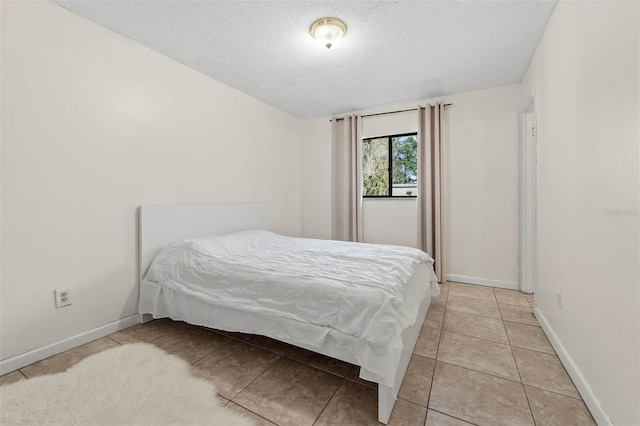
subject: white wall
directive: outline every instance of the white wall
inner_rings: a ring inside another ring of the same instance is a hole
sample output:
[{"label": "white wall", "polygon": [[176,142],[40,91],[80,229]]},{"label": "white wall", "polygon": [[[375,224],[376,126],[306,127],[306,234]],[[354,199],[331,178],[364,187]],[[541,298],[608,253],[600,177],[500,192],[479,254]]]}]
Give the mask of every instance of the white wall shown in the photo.
[{"label": "white wall", "polygon": [[302,123],[303,133],[301,144],[301,183],[302,187],[301,204],[302,236],[309,238],[331,239],[331,126],[328,117],[319,119],[307,120]]},{"label": "white wall", "polygon": [[519,123],[520,93],[519,85],[512,85],[452,96],[446,99],[454,105],[450,108],[449,176],[448,201],[450,251],[447,272],[453,275],[493,280],[514,285],[519,279]]},{"label": "white wall", "polygon": [[[612,423],[623,425],[640,424],[640,331],[639,170],[639,3],[635,1],[578,2],[560,1],[556,8],[523,81],[523,97],[528,98],[534,86],[538,86],[538,235],[536,279],[536,301],[537,307],[590,387]],[[562,293],[562,310],[556,304],[557,292]]]},{"label": "white wall", "polygon": [[[519,113],[521,105],[520,85],[510,85],[490,89],[448,96],[437,100],[453,103],[449,110],[449,184],[446,190],[449,198],[448,219],[449,251],[447,272],[453,275],[512,283],[518,283],[519,205]],[[326,119],[305,122],[305,134],[309,136],[302,146],[303,188],[323,188],[312,195],[303,196],[303,236],[331,238],[330,162],[330,121]],[[365,241],[416,246],[416,206],[415,199],[386,200],[364,200],[363,213]],[[417,112],[363,118],[363,137],[417,131]],[[394,104],[363,112],[364,114],[413,108],[423,101],[407,104]]]},{"label": "white wall", "polygon": [[[143,204],[265,201],[270,203],[273,229],[286,234],[300,235],[300,121],[49,2],[1,2],[2,14],[2,107],[2,224],[1,355],[4,359],[66,338],[136,313],[138,294],[136,283],[136,206]],[[71,285],[73,305],[55,310],[53,289]]]},{"label": "white wall", "polygon": [[371,243],[403,245],[413,247],[417,247],[417,206],[415,198],[403,198],[397,199],[377,199],[379,198],[365,199],[363,202],[363,226],[364,242]]}]

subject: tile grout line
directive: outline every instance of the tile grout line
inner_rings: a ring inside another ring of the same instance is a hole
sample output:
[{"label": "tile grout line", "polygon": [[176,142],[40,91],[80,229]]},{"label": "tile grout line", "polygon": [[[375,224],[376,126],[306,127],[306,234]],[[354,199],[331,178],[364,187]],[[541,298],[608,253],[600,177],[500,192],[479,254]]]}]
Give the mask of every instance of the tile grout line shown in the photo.
[{"label": "tile grout line", "polygon": [[[463,294],[454,294],[455,297],[459,297],[467,299],[471,299],[480,301],[489,302],[494,302],[500,304],[519,307],[527,308],[531,308],[531,307],[528,301],[526,306],[524,305],[520,305],[512,303],[504,302],[499,301],[497,297],[493,291],[494,287],[481,286],[483,287],[481,288],[489,288],[492,290],[494,298],[493,300],[488,300]],[[518,290],[514,290],[512,291],[516,291]]]},{"label": "tile grout line", "polygon": [[[426,416],[428,412],[429,408],[412,401],[405,399],[406,398],[397,397],[396,400],[401,400],[409,404],[415,405],[421,408],[425,408],[425,417],[421,423],[419,424],[424,425],[425,425],[426,420]],[[394,407],[395,409],[395,404]]]},{"label": "tile grout line", "polygon": [[520,384],[524,384],[522,383],[512,379],[507,378],[490,373],[484,372],[485,371],[474,370],[474,369],[449,362],[440,360],[435,361],[439,362],[452,366],[465,369],[466,370],[482,374],[496,378],[509,381],[510,382]]},{"label": "tile grout line", "polygon": [[[344,379],[355,384],[357,384],[371,388],[376,390],[377,392],[377,388],[374,386],[366,384],[351,378],[345,376]],[[374,384],[378,384],[374,382],[368,382]],[[363,379],[359,378],[361,379],[359,380],[365,380]]]},{"label": "tile grout line", "polygon": [[194,366],[199,362],[210,355],[219,350],[224,346],[225,346],[229,343],[231,339],[229,339],[229,340],[221,344],[220,347],[214,349],[207,353],[203,356],[194,361],[189,365]]},{"label": "tile grout line", "polygon": [[[496,298],[497,303],[500,303],[506,305],[524,307],[530,307],[529,304],[528,299],[527,301],[525,294],[527,293],[524,293],[518,290],[511,290],[517,292],[524,297],[527,304],[526,306],[524,305],[520,305],[513,303],[505,302],[501,302],[499,301],[497,296],[495,293],[496,288],[494,287],[491,288],[494,290],[494,294]],[[500,290],[507,290],[505,289],[501,289],[497,288]]]},{"label": "tile grout line", "polygon": [[[583,397],[578,398],[571,396],[559,393],[559,392],[539,387],[531,384],[526,384],[520,381],[520,384],[535,388],[540,390],[549,392],[557,395],[566,397],[570,398],[584,402]],[[494,377],[501,378],[503,377],[493,375],[493,374],[483,372],[471,369],[466,367],[460,366],[455,364],[447,363],[448,364],[456,366],[481,373],[493,376]],[[518,365],[516,360],[515,363],[518,370],[518,374],[520,375]],[[552,355],[537,351],[532,351],[534,352],[543,353],[541,354]],[[517,349],[521,349],[528,350],[523,348],[516,347]],[[514,381],[510,379],[506,379],[506,380]],[[576,385],[572,381],[572,384]],[[515,355],[513,359],[515,360]],[[440,361],[443,362],[445,361]],[[566,373],[566,368],[565,371]]]},{"label": "tile grout line", "polygon": [[272,363],[271,363],[259,374],[246,385],[243,387],[233,396],[229,400],[244,408],[247,408],[234,401],[235,398],[246,389],[260,377],[270,368],[282,357],[278,356],[277,357]]},{"label": "tile grout line", "polygon": [[532,309],[528,303],[528,301],[526,307],[525,305],[521,305],[512,303],[504,302],[497,301],[498,304],[506,305],[516,307],[524,308],[528,308]]},{"label": "tile grout line", "polygon": [[[549,342],[550,346],[553,351],[553,353],[546,352],[541,350],[535,349],[528,347],[520,346],[509,343],[510,346],[515,348],[528,350],[545,354],[558,356],[553,347]],[[508,322],[516,324],[521,325],[538,328],[542,328],[537,326],[527,324],[512,322],[514,321],[502,321],[504,322]],[[548,337],[544,334],[544,330],[542,330],[543,333],[545,337],[548,341]],[[507,333],[507,337],[509,338],[508,334],[508,330]]]},{"label": "tile grout line", "polygon": [[[279,353],[274,350],[268,349],[260,346],[254,343],[245,341],[236,337],[226,336],[230,339],[247,345],[273,354],[280,358],[298,362],[305,365],[308,365],[302,362],[300,362],[287,356],[283,353]],[[257,335],[263,337],[270,338],[267,336]],[[273,340],[280,342],[276,339],[272,339]],[[313,367],[310,364],[309,366]],[[321,370],[324,371],[326,370]]]},{"label": "tile grout line", "polygon": [[[523,322],[511,319],[507,320],[505,320],[503,319],[504,322],[516,323],[517,324],[526,325],[539,328],[543,328],[539,325],[533,324],[525,322]],[[502,313],[501,314],[502,316]]]},{"label": "tile grout line", "polygon": [[[562,396],[576,400],[584,402],[583,398],[577,398],[573,396],[566,395],[552,390],[542,388],[538,386],[531,385],[527,383],[517,382],[512,379],[508,379],[505,377],[497,376],[493,374],[482,371],[474,370],[473,368],[465,367],[461,365],[451,363],[446,361],[436,360],[438,362],[460,368],[482,374],[500,379],[507,380],[513,383],[516,383],[524,386],[524,385],[557,395]],[[516,361],[516,368],[518,368],[518,364]],[[518,375],[521,373],[518,369]],[[431,394],[429,394],[429,398],[431,398]]]},{"label": "tile grout line", "polygon": [[534,308],[529,305],[526,306],[522,305],[518,305],[500,302],[496,302],[499,304],[497,305],[502,305],[506,307],[519,308],[523,309],[527,309],[534,310],[532,309]]},{"label": "tile grout line", "polygon": [[[235,402],[235,398],[246,389],[260,377],[280,359],[287,360],[311,368],[330,374],[334,376],[338,377],[344,381],[347,380],[346,378],[338,375],[315,367],[299,361],[288,358],[278,354],[274,353],[277,357],[273,363],[269,364],[265,370],[258,375],[249,383],[245,386],[232,397],[229,401],[249,411],[254,412],[249,409],[236,401]],[[337,391],[342,384],[342,382],[336,389],[321,412],[316,419],[316,422],[326,407]],[[277,424],[276,422],[264,417],[257,413],[254,413],[261,417],[266,419],[272,423]],[[238,340],[239,342],[248,344],[248,343]],[[259,349],[263,350],[265,349],[254,346]]]},{"label": "tile grout line", "polygon": [[[371,388],[376,388],[372,386],[365,384],[353,379],[348,378],[348,369],[344,376],[337,373],[328,369],[322,368],[318,366],[310,364],[286,355],[274,351],[260,346],[256,344],[252,343],[230,336],[225,336],[236,341],[256,348],[273,354],[280,358],[301,364],[309,367],[332,375],[349,381],[353,383],[362,385]],[[347,364],[354,365],[357,367],[361,367],[359,365],[347,363]],[[307,349],[301,348],[299,348],[305,350]],[[238,406],[238,403],[234,401]],[[272,339],[268,337],[264,336],[270,339]],[[233,397],[237,396],[237,394]]]},{"label": "tile grout line", "polygon": [[533,419],[534,425],[536,425],[538,424],[536,420],[535,416],[531,407],[531,403],[529,399],[528,393],[527,393],[526,389],[523,383],[523,390],[525,394],[525,397],[527,401],[531,415],[532,419]]},{"label": "tile grout line", "polygon": [[454,297],[458,297],[461,298],[474,300],[486,302],[491,302],[498,303],[494,295],[494,299],[493,300],[489,300],[471,296],[462,294],[453,294]]},{"label": "tile grout line", "polygon": [[[495,340],[488,339],[484,337],[473,336],[469,334],[465,334],[458,332],[444,329],[444,319],[442,325],[442,332],[447,331],[447,333],[456,334],[460,336],[471,337],[475,339],[483,340],[488,342],[497,343],[503,345],[511,346],[511,343],[507,343],[499,342]],[[470,314],[466,312],[452,311],[453,312],[462,313],[462,314],[475,316],[483,318],[490,318],[502,322],[502,327],[504,331],[505,336],[507,336],[507,342],[509,342],[509,335],[505,326],[504,325],[504,321],[502,318],[502,312],[500,312],[500,318],[487,317],[483,315]],[[438,350],[440,350],[440,343],[438,343]],[[442,339],[442,333],[440,335]],[[493,287],[490,288],[493,289]],[[445,314],[446,317],[446,311]]]},{"label": "tile grout line", "polygon": [[[336,372],[307,363],[289,356],[285,353],[279,353],[273,350],[268,349],[260,346],[256,344],[244,341],[240,339],[227,336],[229,338],[256,348],[276,355],[281,358],[296,362],[316,369],[336,376],[341,378],[345,378],[354,382],[359,383],[354,380],[348,379],[345,372],[344,376],[337,373]],[[313,353],[317,353],[304,348],[298,348]],[[273,339],[267,336],[262,336],[279,342],[277,339]],[[347,364],[354,365],[361,367],[359,365],[347,363]],[[295,347],[294,345],[291,346]]]},{"label": "tile grout line", "polygon": [[[64,354],[71,352],[79,348],[84,347],[93,343],[97,341],[105,338],[114,342],[119,345],[123,345],[108,336],[104,336],[83,344],[66,350],[34,362],[28,365],[21,367],[13,372],[17,371],[26,379],[38,377],[50,374],[53,374],[47,372],[39,374],[34,375],[30,377],[24,372],[22,370],[51,359],[59,359],[64,356]],[[68,369],[75,365],[79,362],[88,357],[112,348],[106,348],[94,353],[90,353],[79,360],[70,365],[64,370],[59,372],[60,373],[64,372]],[[10,374],[10,372],[6,374]]]},{"label": "tile grout line", "polygon": [[[502,319],[501,313],[499,312],[500,316],[500,318],[493,317],[491,316],[483,315],[476,313],[467,312],[449,308],[447,308],[453,312],[457,312],[465,314],[480,316],[486,318],[498,319]],[[472,299],[466,298],[470,300],[476,300],[481,301],[483,300],[477,299]],[[492,302],[486,301],[482,301],[485,302],[491,303]],[[456,297],[459,297],[457,296],[453,295]],[[499,310],[499,306],[497,309]]]},{"label": "tile grout line", "polygon": [[[433,392],[433,387],[436,371],[438,359],[438,354],[439,354],[443,331],[445,318],[447,310],[446,306],[448,305],[448,300],[451,288],[451,286],[449,286],[447,294],[447,299],[445,302],[445,309],[444,307],[443,317],[438,340],[438,345],[434,361],[434,367],[432,375],[430,387],[429,396],[426,403],[427,413],[428,414],[429,406]],[[425,420],[426,423],[426,417]]]},{"label": "tile grout line", "polygon": [[433,411],[434,411],[449,417],[459,420],[472,425],[477,426],[479,425],[477,424],[460,418],[444,412],[439,410],[433,409],[427,409]]},{"label": "tile grout line", "polygon": [[344,384],[347,379],[343,378],[342,382],[338,385],[318,415],[312,424],[312,426],[315,426],[319,419],[322,415],[331,401],[338,391]]},{"label": "tile grout line", "polygon": [[[526,390],[524,386],[523,380],[521,375],[519,369],[511,344],[511,340],[509,336],[509,333],[505,324],[504,325],[505,320],[502,317],[503,328],[504,328],[509,342],[509,347],[512,358],[517,371],[520,382],[520,386],[522,387],[523,392],[525,395],[525,400],[527,401],[527,405],[529,409],[529,413],[535,426],[537,424],[531,406]],[[502,316],[502,312],[500,310],[501,318]]]},{"label": "tile grout line", "polygon": [[[510,343],[505,343],[481,337],[465,334],[458,332],[447,330],[442,329],[442,332],[446,332],[451,334],[455,334],[460,336],[469,337],[471,338],[489,342],[498,344],[506,346],[511,346]],[[507,333],[505,329],[505,334],[507,334]],[[508,339],[508,335],[507,335],[507,339]]]},{"label": "tile grout line", "polygon": [[108,336],[103,336],[110,340],[118,344],[118,345],[122,345],[123,344],[110,337],[112,335],[106,335]]},{"label": "tile grout line", "polygon": [[536,386],[529,384],[525,384],[528,386],[545,391],[570,398],[576,400],[582,401],[584,404],[584,400],[582,397],[569,373],[557,354],[550,354],[538,351],[522,348],[516,347],[517,349],[524,350],[528,350],[534,352],[540,353],[544,355],[555,356],[558,360],[563,370],[576,390],[579,396],[578,398],[568,395],[562,394],[558,392],[552,390],[546,389]]},{"label": "tile grout line", "polygon": [[[427,418],[428,416],[428,412],[431,408],[430,407],[430,403],[433,392],[433,384],[435,377],[435,371],[437,367],[437,362],[442,362],[437,359],[440,349],[440,344],[442,339],[442,335],[444,330],[444,319],[447,311],[446,306],[448,303],[448,299],[450,292],[450,287],[447,296],[447,300],[445,303],[445,307],[444,311],[442,327],[441,326],[438,342],[438,348],[436,352],[436,357],[434,366],[434,370],[432,375],[431,384],[429,395],[427,402]],[[449,416],[451,415],[435,410],[433,410],[441,413],[450,417],[455,418],[462,421],[466,421],[453,416]],[[476,425],[474,423],[468,422],[468,423]]]},{"label": "tile grout line", "polygon": [[[500,318],[503,322],[503,328],[505,328],[505,334],[506,332],[506,327],[504,327],[504,319],[502,313],[500,309],[500,304],[501,303],[497,302],[497,298],[496,297],[496,302],[498,306],[498,310],[500,315]],[[495,291],[492,287],[493,294],[494,292],[494,298],[495,296]]]},{"label": "tile grout line", "polygon": [[[494,377],[511,381],[512,382],[522,384],[520,375],[517,369],[517,364],[514,358],[514,364],[518,373],[519,381],[492,373],[484,371],[477,370],[473,368],[453,363],[449,361],[445,361],[440,359],[436,359],[436,361],[442,362],[450,365],[459,367],[464,368],[468,370],[488,375]],[[513,358],[513,354],[511,350],[511,346],[499,343],[498,344],[509,347]],[[496,343],[496,342],[489,341],[489,342]],[[451,334],[456,334],[455,332]],[[465,336],[468,337],[470,336]],[[480,339],[483,340],[485,339]]]},{"label": "tile grout line", "polygon": [[582,397],[578,398],[571,396],[559,393],[555,391],[538,387],[530,384],[524,384],[523,382],[523,385],[537,389],[546,392],[552,393],[559,396],[569,398],[573,400],[580,401],[584,403],[584,401]]},{"label": "tile grout line", "polygon": [[246,410],[274,425],[279,426],[278,424],[259,414],[229,399],[225,405],[226,406],[230,405],[228,404],[233,404]]}]

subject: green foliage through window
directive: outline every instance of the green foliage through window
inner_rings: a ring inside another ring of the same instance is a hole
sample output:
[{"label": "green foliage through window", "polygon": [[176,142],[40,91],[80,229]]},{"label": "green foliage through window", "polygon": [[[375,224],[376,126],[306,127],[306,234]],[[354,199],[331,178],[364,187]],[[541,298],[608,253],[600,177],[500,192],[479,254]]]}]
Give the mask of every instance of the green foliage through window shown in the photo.
[{"label": "green foliage through window", "polygon": [[363,141],[363,185],[365,197],[407,196],[415,196],[418,175],[417,140],[417,135],[415,134],[395,135],[365,139]]},{"label": "green foliage through window", "polygon": [[409,136],[392,137],[393,171],[393,184],[417,184],[417,139],[415,135]]},{"label": "green foliage through window", "polygon": [[388,138],[378,138],[376,139],[363,140],[363,164],[364,196],[389,196],[389,159]]}]

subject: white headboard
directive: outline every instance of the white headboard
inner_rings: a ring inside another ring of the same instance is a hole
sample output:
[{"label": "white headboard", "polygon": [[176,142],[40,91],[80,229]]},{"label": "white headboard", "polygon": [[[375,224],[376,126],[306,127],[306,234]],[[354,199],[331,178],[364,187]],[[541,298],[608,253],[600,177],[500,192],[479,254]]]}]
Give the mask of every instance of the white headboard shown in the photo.
[{"label": "white headboard", "polygon": [[146,205],[138,207],[138,246],[139,276],[141,280],[159,251],[173,241],[202,236],[220,234],[248,229],[269,229],[269,217],[267,204],[259,203],[247,203],[245,204],[214,204],[192,205]]}]

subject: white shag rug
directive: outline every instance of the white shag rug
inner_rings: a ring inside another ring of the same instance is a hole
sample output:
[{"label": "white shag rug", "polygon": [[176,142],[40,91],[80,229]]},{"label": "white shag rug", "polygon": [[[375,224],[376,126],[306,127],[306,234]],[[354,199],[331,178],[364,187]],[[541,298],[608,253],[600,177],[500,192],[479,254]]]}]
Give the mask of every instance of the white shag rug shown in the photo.
[{"label": "white shag rug", "polygon": [[62,373],[36,377],[0,387],[0,425],[18,424],[39,425],[45,424],[84,425],[123,425],[127,424],[144,425],[208,425],[241,426],[254,424],[251,420],[223,406],[212,383],[193,376],[186,362],[149,344],[138,343],[121,346],[92,355]]}]

